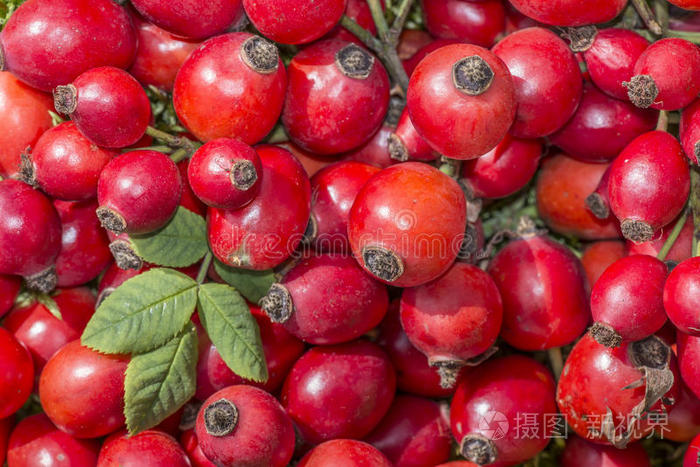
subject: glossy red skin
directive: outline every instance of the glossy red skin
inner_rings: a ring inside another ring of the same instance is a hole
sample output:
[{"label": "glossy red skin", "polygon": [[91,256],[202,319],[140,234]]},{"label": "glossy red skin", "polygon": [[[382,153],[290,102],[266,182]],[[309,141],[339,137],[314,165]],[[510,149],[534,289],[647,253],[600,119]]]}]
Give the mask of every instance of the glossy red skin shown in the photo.
[{"label": "glossy red skin", "polygon": [[648,255],[631,255],[617,261],[608,267],[591,290],[591,314],[594,321],[612,327],[624,340],[633,341],[641,340],[657,332],[665,324],[667,317],[664,308],[664,286],[668,272],[665,262]]},{"label": "glossy red skin", "polygon": [[526,138],[542,137],[553,133],[563,127],[576,110],[581,97],[583,83],[577,61],[566,43],[555,34],[547,29],[536,27],[517,31],[504,38],[492,49],[493,53],[505,62],[513,78],[517,108],[515,120],[509,131],[514,136]]},{"label": "glossy red skin", "polygon": [[557,132],[550,136],[550,141],[573,157],[585,162],[606,162],[612,160],[636,137],[655,128],[658,112],[651,109],[640,109],[628,102],[612,98],[601,92],[593,85],[585,84],[581,101],[572,118]]},{"label": "glossy red skin", "polygon": [[387,311],[388,305],[388,293],[386,287],[361,268],[355,259],[350,256],[330,254],[321,254],[311,256],[296,264],[284,277],[280,282],[290,293],[294,309],[290,317],[282,324],[291,334],[308,343],[316,345],[328,345],[348,342],[359,337],[372,329],[380,323]]},{"label": "glossy red skin", "polygon": [[503,308],[499,290],[489,275],[477,267],[466,263],[455,263],[447,272],[435,281],[417,287],[404,289],[401,297],[400,312],[402,326],[412,344],[428,357],[429,363],[450,362],[462,363],[485,352],[493,345],[500,331],[503,318]]},{"label": "glossy red skin", "polygon": [[674,405],[670,410],[668,416],[668,430],[664,432],[664,438],[679,442],[688,442],[694,437],[700,434],[700,399],[691,392],[682,381],[680,387],[679,396]]},{"label": "glossy red skin", "polygon": [[6,314],[12,307],[16,299],[21,287],[21,280],[18,276],[0,275],[0,318]]},{"label": "glossy red skin", "polygon": [[178,168],[166,154],[150,150],[139,150],[126,153],[112,160],[101,173],[98,185],[98,200],[100,207],[108,207],[122,216],[126,222],[126,232],[130,234],[143,234],[152,232],[164,226],[172,218],[179,204],[183,185]]},{"label": "glossy red skin", "polygon": [[117,432],[106,439],[100,450],[97,462],[97,467],[118,467],[127,465],[137,467],[190,467],[191,463],[183,449],[173,437],[165,433],[155,430],[147,430],[130,437],[126,432]]},{"label": "glossy red skin", "polygon": [[441,39],[455,39],[484,47],[491,47],[495,42],[497,38],[505,30],[505,9],[502,0],[485,0],[476,2],[465,0],[421,0],[423,15],[426,28],[435,37]]},{"label": "glossy red skin", "polygon": [[401,33],[399,39],[399,43],[397,46],[397,52],[400,59],[405,62],[415,55],[423,47],[435,41],[431,34],[424,30],[404,29]]},{"label": "glossy red skin", "polygon": [[507,134],[501,142],[493,149],[479,158],[466,161],[462,164],[462,181],[466,183],[476,197],[482,198],[493,199],[506,197],[522,189],[533,177],[538,167],[543,148],[541,140],[515,138]]},{"label": "glossy red skin", "polygon": [[[275,467],[282,467],[288,464],[293,455],[295,439],[293,423],[277,400],[268,393],[260,389],[244,385],[234,385],[218,391],[205,401],[197,416],[195,431],[202,451],[214,464],[227,465],[255,465]],[[208,434],[204,422],[204,409],[221,398],[232,402],[238,410],[238,420],[233,432],[225,436],[217,437]]]},{"label": "glossy red skin", "polygon": [[[131,17],[138,33],[138,46],[135,58],[128,71],[135,78],[145,86],[151,85],[167,92],[172,92],[177,73],[191,52],[198,48],[201,42],[193,40],[188,40],[172,35],[167,31],[143,19],[140,15],[133,13]],[[230,5],[235,4],[235,2],[225,2]],[[206,4],[210,6],[212,2]]]},{"label": "glossy red skin", "polygon": [[7,450],[7,445],[11,430],[13,426],[14,418],[15,417],[11,416],[0,420],[0,462],[5,462]]},{"label": "glossy red skin", "polygon": [[0,274],[10,274],[28,276],[42,272],[54,264],[61,247],[61,223],[57,212],[48,198],[25,183],[10,179],[0,180],[0,210],[3,214],[0,218],[0,243],[6,246],[0,257]]},{"label": "glossy red skin", "polygon": [[567,440],[561,459],[561,467],[577,467],[583,465],[593,467],[650,467],[650,462],[649,457],[642,445],[637,443],[629,445],[624,449],[618,449],[614,447],[595,444],[577,436],[570,436]]},{"label": "glossy red skin", "polygon": [[514,7],[510,2],[506,2],[506,19],[505,34],[509,34],[518,30],[538,26],[540,24],[535,20],[523,14]]},{"label": "glossy red skin", "polygon": [[663,304],[669,318],[680,331],[697,337],[700,336],[700,257],[693,257],[682,262],[672,270],[665,284],[663,292]]},{"label": "glossy red skin", "polygon": [[[546,447],[553,427],[544,425],[544,415],[557,413],[555,401],[555,383],[550,371],[541,364],[530,358],[519,355],[512,355],[488,361],[464,373],[460,380],[450,408],[450,421],[452,434],[460,445],[466,435],[481,435],[492,441],[496,448],[498,462],[515,464],[530,459]],[[494,426],[484,425],[484,416],[490,412],[498,412],[506,418],[511,429],[500,439],[492,434]],[[532,436],[521,436],[517,427],[518,418],[522,413],[537,414],[537,426],[533,430]]]},{"label": "glossy red skin", "polygon": [[[691,257],[692,253],[693,222],[690,216],[686,222],[674,244],[666,257],[666,261],[673,261],[679,263]],[[647,242],[635,243],[631,241],[627,241],[629,254],[644,254],[656,257],[671,233],[675,224],[677,219],[675,219],[662,228],[662,234],[655,239]]]},{"label": "glossy red skin", "polygon": [[137,35],[129,16],[124,8],[109,0],[30,0],[17,9],[3,29],[0,40],[4,54],[4,67],[30,86],[45,91],[51,91],[55,86],[68,84],[83,72],[93,68],[109,65],[127,69],[135,56],[137,44]]},{"label": "glossy red skin", "polygon": [[408,467],[418,467],[437,464],[445,461],[450,458],[451,439],[448,421],[442,412],[440,405],[434,401],[414,396],[401,395],[396,397],[388,413],[371,434],[363,439],[382,452],[393,464]]},{"label": "glossy red skin", "polygon": [[5,328],[0,327],[0,418],[5,418],[11,416],[23,406],[32,391],[34,376],[34,369],[29,351]]},{"label": "glossy red skin", "polygon": [[666,38],[653,43],[641,54],[635,64],[633,72],[634,75],[648,75],[652,77],[658,89],[658,94],[651,107],[660,110],[678,110],[689,104],[697,97],[700,90],[700,51],[696,45],[683,39],[673,38]]},{"label": "glossy red skin", "polygon": [[599,29],[591,47],[582,54],[585,61],[590,78],[597,87],[606,94],[617,99],[628,100],[627,90],[622,83],[629,81],[634,74],[633,70],[636,62],[639,57],[649,45],[649,41],[639,34],[631,30],[614,28]]},{"label": "glossy red skin", "polygon": [[336,163],[325,167],[315,174],[310,180],[312,193],[311,214],[316,223],[316,237],[312,240],[316,251],[347,253],[350,249],[347,233],[349,212],[356,197],[362,187],[375,173],[379,172],[378,168],[365,163],[349,161]]},{"label": "glossy red skin", "polygon": [[255,270],[264,270],[277,266],[291,255],[300,243],[307,225],[310,213],[310,182],[301,165],[289,151],[275,146],[263,145],[255,148],[262,162],[263,169],[260,193],[251,203],[238,210],[221,210],[210,207],[208,215],[208,231],[209,243],[215,256],[221,261],[232,266]]},{"label": "glossy red skin", "polygon": [[42,413],[29,416],[18,423],[10,435],[7,455],[8,467],[16,467],[36,465],[49,466],[57,466],[68,465],[78,467],[91,467],[96,465],[100,444],[95,440],[81,440],[73,437],[55,427],[46,415]]},{"label": "glossy red skin", "polygon": [[51,356],[69,342],[78,339],[95,310],[95,297],[90,289],[83,287],[57,290],[57,295],[51,296],[61,313],[62,319],[57,318],[41,303],[35,302],[27,306],[14,308],[6,317],[3,326],[9,331],[30,351],[34,363],[35,373],[37,377]]},{"label": "glossy red skin", "polygon": [[679,133],[680,131],[680,140],[685,153],[691,163],[697,166],[700,161],[699,157],[700,155],[700,125],[700,100],[696,100],[685,108],[681,113]]},{"label": "glossy red skin", "polygon": [[628,255],[627,246],[623,241],[615,240],[609,240],[607,241],[598,241],[590,244],[584,249],[581,261],[587,276],[589,285],[593,287],[598,279],[609,266],[618,260]]},{"label": "glossy red skin", "polygon": [[297,465],[299,467],[324,467],[332,465],[336,467],[391,467],[393,464],[379,450],[367,443],[350,439],[334,439],[321,444],[306,454]]},{"label": "glossy red skin", "polygon": [[[174,108],[180,120],[198,140],[207,141],[221,137],[236,138],[250,145],[257,143],[272,130],[280,115],[284,101],[287,78],[284,66],[280,60],[276,71],[269,74],[262,74],[249,67],[240,56],[241,44],[253,34],[241,32],[217,36],[206,41],[187,58],[177,75],[173,91]],[[214,87],[208,83],[218,83]]]},{"label": "glossy red skin", "polygon": [[417,132],[410,119],[407,109],[403,109],[395,130],[393,134],[399,138],[408,155],[408,159],[424,161],[433,161],[439,156],[421,136]]},{"label": "glossy red skin", "polygon": [[536,184],[537,207],[539,214],[550,229],[564,235],[570,235],[589,240],[620,238],[619,224],[613,215],[601,220],[594,216],[588,209],[584,200],[596,189],[607,168],[607,164],[598,164],[579,161],[563,154],[559,154],[544,160]]},{"label": "glossy red skin", "polygon": [[145,92],[137,80],[123,70],[113,67],[100,67],[88,70],[77,77],[72,83],[77,91],[76,107],[70,117],[82,134],[95,144],[110,148],[121,148],[132,145],[143,136],[151,120],[151,111],[150,102]]},{"label": "glossy red skin", "polygon": [[38,91],[24,84],[8,72],[0,72],[0,111],[4,116],[4,131],[0,133],[0,176],[7,177],[16,175],[20,167],[20,155],[28,147],[33,147],[41,135],[52,126],[51,118],[47,111],[53,110],[53,101],[49,95]]},{"label": "glossy red skin", "polygon": [[323,168],[338,160],[336,156],[322,156],[311,153],[300,148],[289,141],[280,143],[276,145],[288,150],[299,160],[308,176],[311,177]]},{"label": "glossy red skin", "polygon": [[577,0],[561,0],[554,2],[550,0],[510,0],[511,4],[522,13],[542,23],[560,26],[580,26],[610,21],[618,15],[627,4],[627,0],[594,0],[584,3]]},{"label": "glossy red skin", "polygon": [[49,359],[41,374],[39,382],[39,397],[45,413],[58,428],[76,438],[97,438],[113,432],[123,426],[125,421],[123,412],[124,384],[125,372],[130,357],[119,355],[105,355],[82,346],[78,339],[65,345]]},{"label": "glossy red skin", "polygon": [[99,281],[97,295],[98,299],[97,303],[100,303],[120,285],[127,280],[140,274],[150,269],[150,265],[144,265],[144,267],[139,270],[130,269],[126,270],[121,269],[113,263],[107,269]]},{"label": "glossy red skin", "polygon": [[302,0],[295,2],[279,2],[275,0],[243,0],[243,5],[250,20],[256,28],[266,37],[274,41],[286,44],[300,44],[312,42],[329,32],[338,23],[346,8],[347,0]]},{"label": "glossy red skin", "polygon": [[688,197],[690,186],[690,176],[687,162],[680,145],[676,139],[668,133],[661,131],[652,131],[635,138],[620,154],[611,165],[608,191],[611,209],[615,216],[622,221],[626,219],[639,220],[647,223],[656,231],[673,220],[682,210]]},{"label": "glossy red skin", "polygon": [[380,168],[386,168],[398,162],[391,158],[388,149],[388,137],[394,130],[396,128],[386,123],[385,122],[369,141],[357,149],[349,152],[340,158],[341,161],[352,161],[365,163]]},{"label": "glossy red skin", "polygon": [[700,435],[697,435],[691,442],[685,454],[683,461],[683,467],[694,467],[698,464],[698,460],[700,455]]},{"label": "glossy red skin", "polygon": [[396,378],[394,370],[386,354],[376,345],[366,341],[359,340],[339,345],[313,347],[298,359],[285,381],[281,395],[281,402],[294,421],[304,441],[313,444],[337,438],[362,438],[375,428],[388,410],[394,397]]},{"label": "glossy red skin", "polygon": [[[418,133],[438,152],[448,157],[463,160],[471,159],[482,155],[494,148],[503,138],[514,120],[517,103],[513,78],[502,60],[487,50],[477,46],[466,44],[454,44],[440,48],[423,59],[412,74],[407,94],[407,104],[411,119]],[[452,70],[454,64],[463,58],[477,54],[490,66],[494,74],[493,81],[487,90],[478,96],[470,96],[459,91],[453,83]]]},{"label": "glossy red skin", "polygon": [[[253,148],[238,140],[226,138],[220,138],[206,143],[197,150],[191,158],[188,168],[188,179],[189,185],[196,196],[208,206],[223,209],[238,209],[249,203],[260,191],[263,170],[260,158]],[[247,191],[236,188],[231,179],[231,174],[234,164],[245,161],[252,163],[258,176],[257,180]]]},{"label": "glossy red skin", "polygon": [[71,201],[88,200],[97,197],[97,184],[100,173],[110,160],[116,156],[116,152],[98,147],[82,135],[74,123],[69,121],[60,124],[46,131],[39,139],[30,154],[31,161],[38,186],[51,197]]},{"label": "glossy red skin", "polygon": [[503,325],[500,335],[506,342],[517,349],[530,351],[547,349],[569,344],[582,334],[590,320],[587,284],[584,270],[578,258],[566,247],[544,236],[533,236],[512,241],[495,256],[489,265],[488,270],[500,290],[504,308]]},{"label": "glossy red skin", "polygon": [[[347,0],[347,5],[345,9],[345,15],[352,19],[365,29],[369,31],[372,35],[376,35],[376,27],[372,17],[368,4],[365,0]],[[346,41],[353,42],[366,47],[357,37],[339,24],[323,37],[325,39],[340,39]],[[384,1],[381,0],[382,7],[384,7]]]},{"label": "glossy red skin", "polygon": [[696,397],[700,398],[700,337],[691,336],[679,331],[677,333],[677,340],[678,360],[681,376],[687,387]]},{"label": "glossy red skin", "polygon": [[674,5],[675,5],[688,10],[700,10],[700,2],[697,1],[699,0],[670,0],[668,1]]},{"label": "glossy red skin", "polygon": [[205,456],[200,447],[194,429],[190,429],[183,432],[180,437],[180,442],[190,460],[193,467],[215,467],[215,465]]},{"label": "glossy red skin", "polygon": [[184,159],[176,164],[180,174],[183,185],[183,190],[179,205],[203,217],[206,217],[207,207],[193,192],[189,184],[188,175],[187,175],[190,159]]},{"label": "glossy red skin", "polygon": [[416,286],[431,281],[445,272],[454,261],[461,245],[466,224],[466,202],[462,191],[454,180],[428,165],[417,162],[407,162],[383,170],[376,174],[366,183],[357,196],[350,212],[348,227],[348,235],[353,253],[363,267],[362,252],[366,246],[381,246],[395,253],[404,264],[404,273],[390,284],[400,287]]},{"label": "glossy red skin", "polygon": [[462,43],[463,42],[456,39],[432,39],[426,44],[425,44],[409,57],[402,60],[404,68],[408,76],[410,77],[417,66],[428,54],[442,47],[449,45]]},{"label": "glossy red skin", "polygon": [[455,388],[443,388],[440,383],[440,377],[435,367],[429,366],[428,361],[422,353],[411,343],[403,329],[400,320],[398,300],[391,304],[386,316],[379,327],[379,334],[376,341],[388,355],[396,371],[397,379],[397,388],[404,392],[415,395],[433,398],[443,398],[448,397],[454,392]]},{"label": "glossy red skin", "polygon": [[257,323],[260,331],[265,359],[267,365],[269,377],[265,383],[258,383],[242,378],[229,369],[216,348],[204,333],[200,333],[199,348],[199,360],[197,366],[197,390],[195,397],[200,400],[204,400],[217,391],[231,385],[238,384],[247,384],[258,387],[272,393],[277,393],[292,366],[305,350],[304,343],[292,335],[280,324],[272,323],[262,310],[258,306],[250,305],[251,312]]},{"label": "glossy red skin", "polygon": [[131,3],[148,21],[169,32],[178,36],[202,40],[223,32],[240,22],[244,13],[241,0],[214,0],[204,3],[193,0],[180,0],[176,2],[161,0],[135,0]]},{"label": "glossy red skin", "polygon": [[322,155],[337,154],[357,148],[368,141],[380,127],[388,108],[390,87],[387,73],[380,61],[376,58],[368,77],[364,79],[352,78],[344,75],[335,60],[335,54],[349,44],[339,40],[329,40],[316,42],[294,56],[288,67],[289,80],[282,119],[285,129],[291,140],[303,149]]}]

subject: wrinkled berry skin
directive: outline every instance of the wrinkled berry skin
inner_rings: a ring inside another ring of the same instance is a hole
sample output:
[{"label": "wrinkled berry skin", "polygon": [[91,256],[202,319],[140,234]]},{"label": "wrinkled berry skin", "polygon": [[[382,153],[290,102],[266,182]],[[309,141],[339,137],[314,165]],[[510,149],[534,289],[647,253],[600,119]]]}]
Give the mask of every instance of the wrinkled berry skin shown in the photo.
[{"label": "wrinkled berry skin", "polygon": [[241,56],[243,42],[255,36],[242,32],[217,36],[206,41],[188,57],[178,72],[173,89],[173,104],[178,117],[191,133],[203,142],[222,137],[236,138],[250,145],[257,143],[272,130],[282,110],[287,82],[286,72],[283,63],[278,59],[276,68],[268,73],[262,73],[249,66]]},{"label": "wrinkled berry skin", "polygon": [[[488,361],[479,366],[465,372],[461,378],[450,408],[450,421],[452,432],[467,460],[475,460],[466,455],[463,442],[465,437],[476,435],[485,438],[495,449],[495,461],[515,464],[531,458],[546,447],[553,427],[545,425],[544,414],[556,414],[555,393],[555,382],[549,370],[539,363],[530,358],[518,355],[511,355]],[[536,414],[536,427],[529,437],[519,436],[518,430],[512,428],[501,437],[496,435],[493,430],[501,420],[494,417],[494,421],[484,426],[484,417],[495,412],[498,417],[505,417],[510,427],[518,427],[518,419],[523,413]]]},{"label": "wrinkled berry skin", "polygon": [[[438,152],[450,158],[465,160],[478,157],[494,148],[503,138],[514,120],[517,105],[513,79],[507,67],[502,60],[489,51],[477,46],[466,44],[456,44],[443,47],[428,55],[416,68],[411,77],[407,94],[407,105],[411,120],[419,134]],[[493,80],[481,94],[475,96],[466,94],[456,87],[453,75],[453,66],[465,57],[479,56],[493,72]]]},{"label": "wrinkled berry skin", "polygon": [[139,150],[126,153],[112,160],[101,173],[98,185],[98,200],[100,209],[105,208],[122,217],[124,222],[124,231],[130,234],[145,234],[161,228],[172,218],[179,204],[182,191],[182,182],[178,168],[166,154],[150,150]]},{"label": "wrinkled berry skin", "polygon": [[544,236],[534,235],[515,240],[506,245],[491,261],[488,270],[500,291],[503,302],[503,326],[500,335],[506,342],[517,349],[532,351],[557,347],[571,343],[582,334],[589,321],[590,317],[585,273],[578,258],[566,247]]},{"label": "wrinkled berry skin", "polygon": [[700,398],[700,337],[693,336],[677,331],[678,360],[681,376],[687,387],[696,397]]},{"label": "wrinkled berry skin", "polygon": [[123,405],[125,372],[129,360],[128,356],[101,354],[80,345],[80,341],[76,340],[67,344],[50,358],[41,374],[39,382],[39,395],[42,407],[53,423],[63,431],[77,438],[98,438],[119,429],[124,423]]},{"label": "wrinkled berry skin", "polygon": [[565,0],[554,2],[550,0],[510,0],[511,4],[523,14],[542,23],[559,26],[580,26],[610,21],[618,15],[627,4],[627,0],[594,0],[583,3],[578,0]]},{"label": "wrinkled berry skin", "polygon": [[165,30],[177,36],[202,40],[226,31],[230,27],[240,22],[243,15],[241,0],[214,0],[203,3],[195,0],[182,0],[175,3],[163,0],[134,0],[132,4],[148,21]]},{"label": "wrinkled berry skin", "polygon": [[4,67],[28,85],[43,91],[51,91],[55,86],[68,84],[82,73],[90,69],[103,66],[113,66],[124,69],[130,65],[135,55],[137,44],[137,35],[129,16],[124,8],[109,0],[31,0],[21,5],[11,16],[0,35],[0,42],[4,56]]},{"label": "wrinkled berry skin", "polygon": [[300,243],[307,225],[310,213],[310,182],[301,165],[289,151],[276,146],[264,145],[255,148],[262,162],[262,180],[259,195],[251,202],[239,210],[222,210],[210,207],[208,217],[208,233],[209,243],[215,256],[221,261],[231,266],[257,270],[269,269],[280,264],[292,254]]},{"label": "wrinkled berry skin", "polygon": [[270,39],[285,44],[302,44],[311,42],[321,37],[330,31],[338,23],[346,8],[348,0],[299,0],[295,2],[279,2],[275,0],[243,0],[243,5],[249,18],[258,31]]},{"label": "wrinkled berry skin", "polygon": [[21,287],[21,280],[18,276],[0,275],[0,318],[10,310],[16,299]]},{"label": "wrinkled berry skin", "polygon": [[388,410],[394,397],[396,378],[392,365],[385,353],[377,345],[361,340],[349,343],[330,346],[313,347],[297,361],[285,381],[281,395],[282,404],[296,424],[305,442],[313,444],[336,438],[360,438],[366,435],[377,425]]},{"label": "wrinkled berry skin", "polygon": [[588,441],[578,436],[568,436],[566,443],[561,459],[561,467],[597,466],[616,467],[650,467],[650,462],[649,457],[642,445],[638,443],[632,444],[624,449],[618,449],[614,447],[597,444]]},{"label": "wrinkled berry skin", "polygon": [[145,430],[133,436],[128,436],[126,432],[117,432],[106,439],[100,450],[97,462],[97,467],[141,466],[146,467],[190,467],[191,464],[185,452],[178,442],[171,436],[163,432],[155,430]]},{"label": "wrinkled berry skin", "polygon": [[5,328],[0,327],[0,418],[6,418],[17,412],[25,403],[32,391],[34,378],[34,369],[29,351]]},{"label": "wrinkled berry skin", "polygon": [[[288,464],[293,455],[295,439],[293,423],[277,400],[270,394],[260,389],[244,385],[234,385],[223,389],[214,394],[204,402],[197,416],[195,431],[202,451],[210,460],[218,465],[255,465],[275,467],[282,467]],[[237,409],[238,415],[233,431],[222,436],[210,435],[204,415],[207,408],[214,403],[223,399],[229,401]]]},{"label": "wrinkled berry skin", "polygon": [[505,13],[504,2],[497,0],[483,0],[475,2],[466,0],[422,0],[423,14],[427,30],[435,37],[441,39],[457,39],[464,42],[490,48],[505,28]]},{"label": "wrinkled berry skin", "polygon": [[599,278],[608,267],[615,262],[628,255],[627,246],[623,241],[615,240],[604,240],[591,243],[586,247],[581,258],[581,261],[587,276],[589,285],[593,288]]},{"label": "wrinkled berry skin", "polygon": [[664,286],[663,297],[664,307],[670,320],[680,331],[697,337],[700,336],[700,258],[694,257],[682,262],[672,270]]},{"label": "wrinkled berry skin", "polygon": [[541,137],[553,133],[562,127],[574,113],[580,101],[583,83],[577,61],[566,43],[555,34],[547,29],[537,27],[516,31],[500,41],[492,50],[495,55],[505,62],[513,77],[517,107],[515,121],[509,132],[515,136],[525,138]]},{"label": "wrinkled berry skin", "polygon": [[393,464],[377,449],[366,442],[349,439],[335,439],[325,442],[308,452],[300,461],[297,465],[299,467],[324,467],[332,465],[335,467],[363,467],[367,466],[376,467],[391,467]]}]

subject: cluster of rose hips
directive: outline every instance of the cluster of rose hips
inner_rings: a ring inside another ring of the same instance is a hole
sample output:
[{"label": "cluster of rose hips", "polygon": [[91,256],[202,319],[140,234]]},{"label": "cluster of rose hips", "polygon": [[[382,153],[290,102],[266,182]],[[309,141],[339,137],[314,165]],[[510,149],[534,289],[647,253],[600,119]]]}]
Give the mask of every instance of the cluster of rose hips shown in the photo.
[{"label": "cluster of rose hips", "polygon": [[[0,460],[10,467],[42,465],[105,466],[433,466],[516,465],[538,457],[558,436],[561,466],[645,466],[651,461],[640,440],[652,436],[689,444],[680,452],[684,467],[700,464],[700,174],[700,50],[695,43],[700,17],[681,8],[700,10],[698,0],[662,0],[593,0],[422,0],[417,11],[412,1],[348,0],[132,0],[127,7],[110,0],[28,0],[11,15],[0,35],[0,107],[5,128],[0,133]],[[260,383],[233,373],[195,314],[198,344],[195,397],[156,426],[136,434],[125,431],[125,375],[131,356],[107,355],[81,344],[80,337],[100,303],[130,280],[161,265],[144,260],[132,242],[164,231],[181,208],[206,218],[209,255],[180,271],[198,281],[223,282],[211,259],[253,281],[261,271],[275,270],[277,280],[250,310],[258,328],[269,378]],[[171,106],[179,122],[167,124],[163,109],[155,113],[145,88],[160,105]],[[403,28],[409,13],[418,11],[426,30]],[[503,228],[485,236],[484,219]]]}]

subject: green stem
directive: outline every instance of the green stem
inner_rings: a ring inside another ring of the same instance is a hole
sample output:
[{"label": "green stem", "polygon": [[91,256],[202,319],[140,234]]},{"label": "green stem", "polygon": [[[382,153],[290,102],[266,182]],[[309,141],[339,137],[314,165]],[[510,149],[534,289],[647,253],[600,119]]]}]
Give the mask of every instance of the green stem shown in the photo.
[{"label": "green stem", "polygon": [[700,256],[700,252],[698,246],[698,242],[700,235],[700,172],[698,167],[693,166],[691,169],[691,184],[690,205],[693,216],[694,228],[694,233],[692,243],[692,256]]},{"label": "green stem", "polygon": [[188,139],[188,138],[180,136],[176,136],[166,132],[157,129],[157,128],[148,125],[146,132],[149,136],[165,142],[169,146],[177,148],[186,147],[193,147],[193,142]]},{"label": "green stem", "polygon": [[669,20],[669,3],[665,0],[654,0],[654,11],[658,22],[662,28],[662,32],[668,30]]},{"label": "green stem", "polygon": [[678,238],[680,233],[685,225],[688,215],[688,209],[685,209],[679,218],[674,227],[672,231],[659,252],[657,256],[658,260],[664,261],[673,246]]},{"label": "green stem", "polygon": [[378,33],[379,38],[383,41],[386,37],[389,31],[389,29],[380,0],[367,0],[368,5]]},{"label": "green stem", "polygon": [[631,0],[631,2],[634,6],[649,31],[656,35],[662,35],[663,31],[661,26],[657,20],[654,13],[649,5],[646,0]]},{"label": "green stem", "polygon": [[197,275],[196,282],[201,285],[204,281],[206,277],[213,258],[213,255],[211,251],[208,251],[203,260]]},{"label": "green stem", "polygon": [[413,6],[414,0],[402,0],[402,1],[398,8],[398,13],[390,29],[387,42],[395,48],[398,44],[400,35],[402,31],[412,6]]},{"label": "green stem", "polygon": [[364,43],[368,47],[377,53],[381,49],[381,42],[366,29],[359,25],[356,21],[349,17],[344,15],[340,22],[341,26],[349,31]]},{"label": "green stem", "polygon": [[625,29],[631,29],[637,26],[637,21],[639,17],[635,9],[632,5],[628,5],[623,14],[620,22],[617,27]]},{"label": "green stem", "polygon": [[657,131],[667,131],[668,127],[669,119],[669,115],[667,111],[663,110],[660,110],[658,118],[656,128]]},{"label": "green stem", "polygon": [[561,349],[560,347],[555,347],[547,350],[549,359],[553,372],[556,381],[558,381],[563,370],[563,366],[564,364]]},{"label": "green stem", "polygon": [[126,152],[128,152],[136,150],[150,150],[160,152],[167,154],[171,154],[174,150],[170,146],[160,145],[157,145],[153,146],[142,147],[131,149],[127,149]]},{"label": "green stem", "polygon": [[673,30],[667,30],[665,36],[670,37],[681,38],[687,40],[696,44],[700,44],[700,32],[679,31]]},{"label": "green stem", "polygon": [[171,153],[173,154],[170,155],[171,160],[176,164],[187,158],[191,156],[190,150],[186,148],[181,148]]}]

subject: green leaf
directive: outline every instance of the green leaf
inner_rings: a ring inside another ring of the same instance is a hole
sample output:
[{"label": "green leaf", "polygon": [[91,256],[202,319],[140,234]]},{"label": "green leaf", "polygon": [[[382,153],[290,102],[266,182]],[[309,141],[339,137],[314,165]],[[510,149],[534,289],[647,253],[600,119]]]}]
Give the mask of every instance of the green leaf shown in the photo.
[{"label": "green leaf", "polygon": [[186,330],[162,346],[149,352],[133,356],[127,367],[125,382],[124,410],[128,431],[132,435],[155,426],[174,413],[194,396],[196,388],[196,365],[198,356],[197,335],[193,325],[188,325]]},{"label": "green leaf", "polygon": [[189,277],[175,270],[159,268],[147,271],[126,281],[105,299],[100,305],[84,330],[81,340],[82,344],[100,352],[125,354],[146,352],[163,345],[180,332],[188,321],[196,306],[197,294],[197,283]]},{"label": "green leaf", "polygon": [[217,260],[214,263],[215,270],[223,280],[240,292],[247,300],[254,303],[258,303],[261,298],[266,295],[270,287],[276,280],[272,270],[262,271],[254,271],[230,267]]},{"label": "green leaf", "polygon": [[184,267],[194,264],[204,256],[208,250],[206,223],[202,217],[180,206],[172,220],[163,228],[153,233],[142,236],[132,236],[130,240],[136,253],[146,262],[171,267]]},{"label": "green leaf", "polygon": [[210,283],[200,286],[198,307],[200,320],[224,361],[231,370],[241,377],[258,382],[265,382],[268,377],[267,367],[263,351],[259,328],[246,303],[236,290],[227,285],[221,284]]},{"label": "green leaf", "polygon": [[62,315],[58,306],[55,301],[50,295],[46,294],[36,294],[36,300],[42,305],[55,317],[60,320],[63,320]]}]

